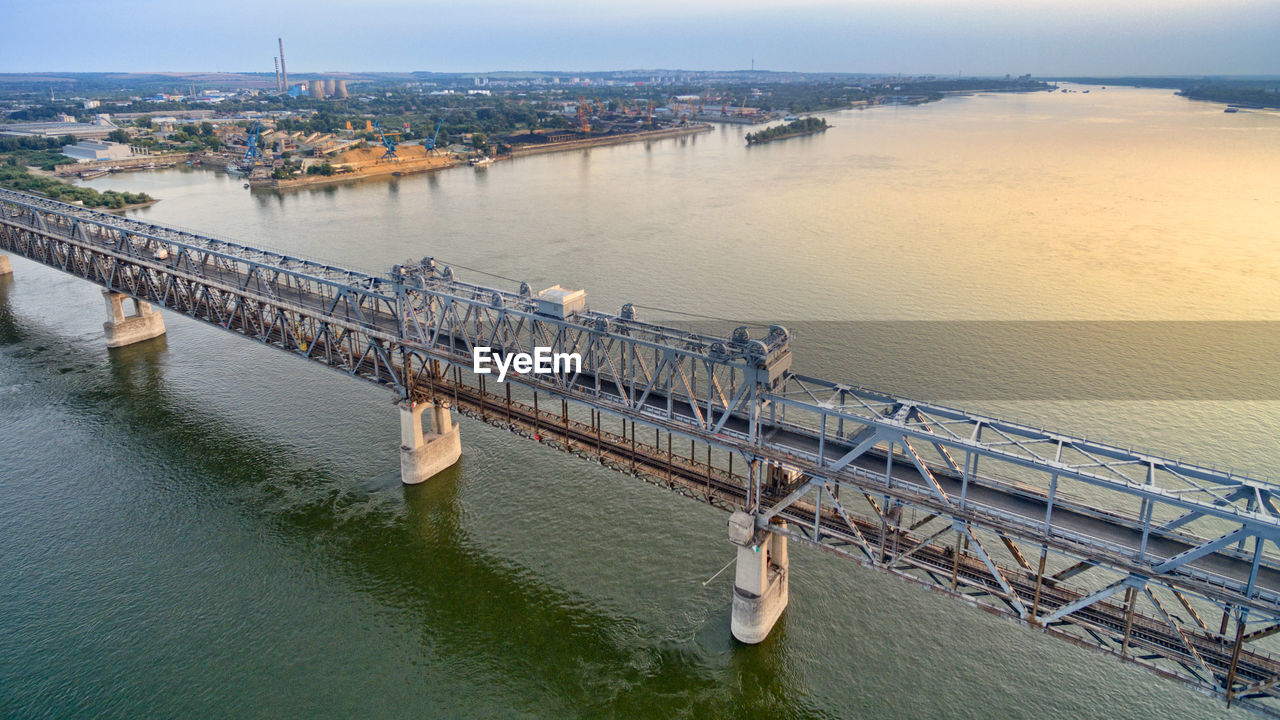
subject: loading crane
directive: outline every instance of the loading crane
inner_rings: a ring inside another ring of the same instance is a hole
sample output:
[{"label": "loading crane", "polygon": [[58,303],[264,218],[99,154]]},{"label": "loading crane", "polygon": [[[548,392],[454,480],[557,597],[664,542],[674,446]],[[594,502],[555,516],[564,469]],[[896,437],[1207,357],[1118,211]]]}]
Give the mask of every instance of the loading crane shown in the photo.
[{"label": "loading crane", "polygon": [[585,134],[590,134],[590,124],[588,118],[588,112],[589,106],[585,97],[580,97],[577,106],[577,118],[581,131]]},{"label": "loading crane", "polygon": [[423,139],[423,145],[426,150],[427,154],[433,156],[438,154],[436,147],[437,141],[443,121],[441,118],[438,122],[433,135],[430,139]]},{"label": "loading crane", "polygon": [[246,140],[246,149],[242,159],[245,165],[254,165],[260,162],[262,158],[258,145],[259,136],[261,127],[260,123],[256,122],[248,132]]},{"label": "loading crane", "polygon": [[377,132],[385,151],[381,158],[383,160],[399,160],[398,155],[396,153],[396,144],[387,137],[381,129],[379,123],[375,121],[372,128]]}]

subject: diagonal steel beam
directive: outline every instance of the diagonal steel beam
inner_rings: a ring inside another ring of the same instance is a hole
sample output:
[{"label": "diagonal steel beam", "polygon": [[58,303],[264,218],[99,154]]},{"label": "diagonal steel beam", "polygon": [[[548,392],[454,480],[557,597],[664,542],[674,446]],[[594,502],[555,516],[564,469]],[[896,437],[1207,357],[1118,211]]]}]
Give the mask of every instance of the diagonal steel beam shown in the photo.
[{"label": "diagonal steel beam", "polygon": [[967,523],[957,523],[955,528],[965,534],[970,542],[970,546],[976,550],[979,557],[987,567],[992,576],[997,582],[1022,619],[1027,619],[1029,614],[1028,610],[1006,579],[1003,573],[995,563],[981,543],[974,534]]},{"label": "diagonal steel beam", "polygon": [[1130,584],[1128,577],[1116,581],[1105,587],[1060,607],[1052,613],[1038,619],[1039,623],[1046,626],[1056,622],[1073,613],[1109,597]]},{"label": "diagonal steel beam", "polygon": [[1205,556],[1246,537],[1250,534],[1246,528],[1241,527],[1212,540],[1191,548],[1156,565],[1151,569],[1156,573],[1167,573],[1195,560]]}]

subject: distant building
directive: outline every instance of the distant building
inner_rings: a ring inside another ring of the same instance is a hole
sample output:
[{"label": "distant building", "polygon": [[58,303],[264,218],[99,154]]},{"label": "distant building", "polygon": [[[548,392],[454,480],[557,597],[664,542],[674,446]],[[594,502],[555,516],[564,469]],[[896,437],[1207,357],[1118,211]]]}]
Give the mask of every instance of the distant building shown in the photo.
[{"label": "distant building", "polygon": [[128,158],[133,155],[132,149],[127,145],[119,143],[94,140],[85,140],[72,145],[62,147],[62,153],[74,159],[78,162],[86,162],[100,160],[119,160]]},{"label": "distant building", "polygon": [[[178,110],[164,111],[165,116],[177,119],[190,120],[198,121],[211,119],[215,114],[214,110],[206,109],[199,109],[197,110]],[[148,117],[155,118],[156,113],[133,112],[129,113],[117,113],[112,116],[118,121],[127,122],[131,122],[141,117]]]},{"label": "distant building", "polygon": [[110,123],[95,121],[95,123],[63,122],[37,122],[0,125],[0,134],[7,135],[54,137],[70,135],[78,139],[101,139],[117,128]]},{"label": "distant building", "polygon": [[564,142],[583,138],[585,135],[577,131],[568,129],[550,129],[548,130],[538,130],[530,132],[512,135],[507,138],[507,142],[513,144],[542,144]]},{"label": "distant building", "polygon": [[83,109],[88,110],[98,108],[101,104],[99,100],[85,100],[83,103]]}]

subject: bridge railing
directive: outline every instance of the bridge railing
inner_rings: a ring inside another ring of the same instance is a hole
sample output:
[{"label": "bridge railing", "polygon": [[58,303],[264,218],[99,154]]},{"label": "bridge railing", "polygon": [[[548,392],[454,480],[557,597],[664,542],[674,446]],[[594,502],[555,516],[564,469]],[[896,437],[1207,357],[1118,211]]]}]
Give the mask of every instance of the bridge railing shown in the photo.
[{"label": "bridge railing", "polygon": [[[796,443],[787,449],[808,476],[838,480],[840,472],[876,452],[898,460],[898,471],[908,470],[912,488],[927,490],[938,510],[958,515],[974,504],[966,489],[986,480],[978,470],[979,458],[1006,468],[1039,478],[1043,494],[1039,518],[995,507],[1002,521],[1078,539],[1087,535],[1064,525],[1063,514],[1100,490],[1134,498],[1138,512],[1105,511],[1124,519],[1131,536],[1125,542],[1089,536],[1098,548],[1117,549],[1148,576],[1192,576],[1234,588],[1245,597],[1275,601],[1275,588],[1261,589],[1257,583],[1260,570],[1280,568],[1277,555],[1264,547],[1280,538],[1280,519],[1275,512],[1274,495],[1280,488],[1265,482],[991,418],[801,376],[789,375],[777,391],[762,393],[762,401],[779,406],[779,423],[810,439],[807,447]],[[1240,575],[1232,577],[1208,570],[1200,560],[1212,556],[1244,560]],[[1155,553],[1150,545],[1157,538],[1176,541],[1186,548],[1173,555]],[[888,489],[903,484],[887,470],[877,475]],[[940,479],[959,482],[959,497],[946,492]],[[1193,524],[1206,532],[1202,537],[1185,531]]]},{"label": "bridge railing", "polygon": [[21,224],[35,232],[54,233],[70,241],[91,244],[133,259],[157,272],[184,274],[194,279],[220,281],[232,284],[241,292],[261,295],[266,299],[292,299],[321,306],[322,311],[376,329],[376,317],[385,317],[392,323],[397,313],[395,292],[390,280],[298,258],[130,219],[0,189],[0,205],[7,222]]}]

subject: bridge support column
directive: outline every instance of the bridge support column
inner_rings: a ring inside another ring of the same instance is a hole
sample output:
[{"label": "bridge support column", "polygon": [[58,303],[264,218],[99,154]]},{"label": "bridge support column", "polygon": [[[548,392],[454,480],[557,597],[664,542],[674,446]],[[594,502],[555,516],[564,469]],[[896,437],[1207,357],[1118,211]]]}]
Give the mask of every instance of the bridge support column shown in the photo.
[{"label": "bridge support column", "polygon": [[[419,484],[457,463],[461,455],[460,432],[458,426],[452,422],[448,407],[438,404],[404,401],[399,404],[401,415],[401,475],[403,484]],[[423,426],[423,412],[431,409],[431,432],[425,432]]]},{"label": "bridge support column", "polygon": [[12,267],[8,256],[0,254],[0,276],[12,274]]},{"label": "bridge support column", "polygon": [[[103,326],[108,348],[120,347],[148,340],[165,334],[165,328],[161,314],[147,303],[109,290],[104,290],[102,294],[106,302],[108,320]],[[133,303],[134,315],[125,315],[123,304],[127,299]]]},{"label": "bridge support column", "polygon": [[730,540],[737,546],[737,562],[732,602],[731,631],[736,640],[749,644],[757,644],[765,639],[788,604],[789,592],[789,563],[786,535],[756,529],[754,516],[738,510],[731,517],[729,523]]}]

